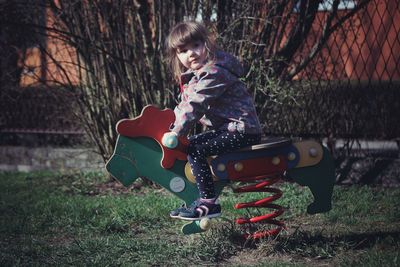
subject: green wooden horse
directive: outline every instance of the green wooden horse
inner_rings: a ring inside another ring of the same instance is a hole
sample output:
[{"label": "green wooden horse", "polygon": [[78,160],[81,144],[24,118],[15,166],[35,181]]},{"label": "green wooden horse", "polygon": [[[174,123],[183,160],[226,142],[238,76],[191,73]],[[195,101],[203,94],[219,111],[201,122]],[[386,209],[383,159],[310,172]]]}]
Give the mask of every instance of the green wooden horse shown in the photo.
[{"label": "green wooden horse", "polygon": [[[271,183],[276,182],[276,176],[285,174],[285,177],[304,186],[309,186],[315,200],[307,207],[307,212],[311,214],[325,212],[331,210],[331,199],[335,178],[333,161],[328,150],[315,141],[305,141],[293,142],[287,139],[272,139],[258,145],[210,158],[210,166],[215,178],[214,180],[217,196],[223,190],[224,186],[234,181],[257,182],[249,187],[238,188],[238,192],[244,192],[267,191],[275,193],[275,197],[267,198],[258,202],[238,204],[236,208],[261,206],[278,209],[275,213],[265,215],[254,218],[237,220],[238,223],[253,223],[259,221],[266,221],[278,225],[277,229],[248,235],[253,238],[258,238],[278,233],[283,227],[283,223],[273,219],[283,212],[282,208],[271,202],[280,197],[281,191],[267,188]],[[174,112],[170,109],[161,110],[154,106],[149,105],[144,108],[140,116],[133,119],[125,119],[118,122],[116,129],[119,134],[114,153],[106,165],[107,171],[125,186],[129,186],[139,177],[146,177],[168,190],[187,204],[191,203],[198,198],[199,193],[187,159],[186,149],[188,142],[186,138],[180,136],[177,148],[172,149],[162,144],[163,134],[167,132],[175,119]],[[182,229],[183,234],[190,234],[202,232],[209,227],[209,220],[195,221],[185,224]]]}]

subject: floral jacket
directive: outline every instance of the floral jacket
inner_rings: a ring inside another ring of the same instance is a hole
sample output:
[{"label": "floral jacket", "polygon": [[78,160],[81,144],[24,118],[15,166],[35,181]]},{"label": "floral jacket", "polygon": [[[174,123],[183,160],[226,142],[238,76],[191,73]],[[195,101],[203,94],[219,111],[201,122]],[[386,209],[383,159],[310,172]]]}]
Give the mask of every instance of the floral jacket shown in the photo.
[{"label": "floral jacket", "polygon": [[187,135],[189,131],[196,122],[200,121],[203,125],[207,125],[213,129],[252,134],[259,134],[262,132],[251,95],[249,94],[245,85],[238,78],[243,75],[243,69],[239,61],[231,55],[222,51],[218,51],[214,62],[208,63],[198,70],[194,71],[190,70],[181,75],[182,87],[180,97],[181,101],[174,111],[176,118],[175,122],[171,130],[179,135]]}]

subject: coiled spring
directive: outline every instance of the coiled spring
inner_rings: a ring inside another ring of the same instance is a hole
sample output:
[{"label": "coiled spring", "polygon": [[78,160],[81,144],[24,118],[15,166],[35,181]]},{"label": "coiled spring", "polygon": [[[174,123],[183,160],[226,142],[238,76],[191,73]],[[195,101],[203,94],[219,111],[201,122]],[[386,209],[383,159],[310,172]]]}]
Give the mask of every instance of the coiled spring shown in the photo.
[{"label": "coiled spring", "polygon": [[269,187],[274,184],[280,180],[280,177],[266,178],[263,179],[269,179],[260,182],[256,182],[256,180],[260,180],[260,178],[246,179],[241,180],[247,182],[252,179],[255,183],[250,185],[239,187],[233,191],[238,193],[251,192],[265,192],[272,193],[273,195],[259,200],[243,203],[239,203],[235,205],[235,209],[252,208],[259,208],[261,207],[275,210],[273,212],[259,216],[248,218],[240,218],[236,220],[236,223],[241,225],[244,224],[249,224],[262,223],[276,225],[277,227],[273,229],[265,230],[247,234],[244,235],[245,238],[257,239],[277,235],[285,227],[284,222],[276,219],[275,218],[281,215],[285,210],[279,205],[271,203],[278,199],[283,195],[282,191],[276,188]]}]

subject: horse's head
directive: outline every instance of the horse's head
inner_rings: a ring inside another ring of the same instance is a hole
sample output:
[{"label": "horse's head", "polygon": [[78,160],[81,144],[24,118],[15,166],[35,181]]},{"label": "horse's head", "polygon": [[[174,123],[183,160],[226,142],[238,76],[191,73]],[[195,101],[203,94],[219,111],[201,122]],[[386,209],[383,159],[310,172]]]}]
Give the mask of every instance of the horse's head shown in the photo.
[{"label": "horse's head", "polygon": [[[164,133],[169,131],[170,126],[175,121],[175,116],[172,110],[168,109],[161,110],[156,107],[150,105],[145,107],[140,115],[132,119],[124,119],[119,121],[116,126],[116,130],[119,135],[113,156],[106,165],[107,170],[116,178],[121,181],[124,185],[128,185],[140,176],[147,176],[159,168],[171,169],[174,165],[177,159],[186,160],[186,154],[184,149],[169,149],[162,145],[161,139]],[[154,160],[159,160],[156,165]]]},{"label": "horse's head", "polygon": [[174,193],[184,200],[188,202],[192,201],[198,194],[196,185],[187,180],[184,171],[187,160],[187,155],[185,151],[185,140],[180,139],[181,145],[174,149],[170,149],[162,145],[161,139],[164,133],[169,131],[170,125],[174,122],[175,118],[173,111],[169,109],[161,110],[153,106],[147,106],[143,110],[141,115],[133,119],[125,119],[118,122],[117,126],[118,138],[113,155],[106,165],[107,171],[124,185],[128,186],[134,182],[138,177],[145,177],[153,181]]}]

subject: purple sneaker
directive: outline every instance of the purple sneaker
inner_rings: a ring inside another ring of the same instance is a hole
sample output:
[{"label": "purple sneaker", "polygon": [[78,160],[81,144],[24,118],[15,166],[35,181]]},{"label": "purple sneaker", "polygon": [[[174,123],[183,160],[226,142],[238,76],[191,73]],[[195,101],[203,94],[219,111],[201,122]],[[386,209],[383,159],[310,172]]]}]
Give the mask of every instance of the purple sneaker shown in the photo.
[{"label": "purple sneaker", "polygon": [[179,216],[175,217],[183,220],[195,221],[193,220],[199,220],[203,218],[213,218],[221,216],[221,205],[216,203],[212,204],[200,201],[199,199],[195,201],[188,207],[190,208],[183,209],[179,212]]}]

